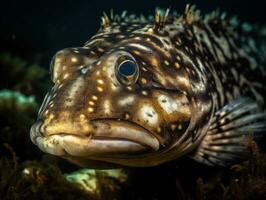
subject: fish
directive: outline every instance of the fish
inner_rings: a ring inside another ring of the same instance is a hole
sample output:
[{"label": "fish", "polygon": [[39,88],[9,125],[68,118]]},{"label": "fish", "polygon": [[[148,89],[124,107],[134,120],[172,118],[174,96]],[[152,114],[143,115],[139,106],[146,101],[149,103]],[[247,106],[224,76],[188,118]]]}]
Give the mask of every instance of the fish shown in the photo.
[{"label": "fish", "polygon": [[226,167],[249,158],[250,150],[247,144],[250,139],[257,141],[264,137],[266,129],[265,109],[266,51],[265,28],[240,22],[237,18],[215,11],[204,15],[193,5],[187,5],[183,14],[179,14],[166,9],[156,9],[154,16],[145,17],[124,13],[115,15],[112,10],[109,16],[104,12],[99,31],[80,47],[66,48],[57,52],[52,59],[50,69],[53,86],[46,95],[40,108],[36,122],[32,125],[30,133],[31,140],[42,151],[68,160],[81,166],[102,167],[114,166],[150,167],[173,161],[186,156],[206,165],[220,167]]}]

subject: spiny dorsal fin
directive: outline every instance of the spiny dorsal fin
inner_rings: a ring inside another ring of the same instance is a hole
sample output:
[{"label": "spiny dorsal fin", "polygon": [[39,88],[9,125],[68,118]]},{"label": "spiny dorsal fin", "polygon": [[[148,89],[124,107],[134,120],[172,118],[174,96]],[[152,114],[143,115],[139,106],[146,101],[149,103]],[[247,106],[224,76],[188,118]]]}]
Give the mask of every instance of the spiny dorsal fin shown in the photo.
[{"label": "spiny dorsal fin", "polygon": [[121,14],[121,19],[124,19],[126,17],[127,11],[128,10],[124,10]]},{"label": "spiny dorsal fin", "polygon": [[103,29],[109,27],[110,25],[110,20],[106,13],[104,12],[103,11],[103,15],[101,19],[102,20],[101,25],[101,26]]},{"label": "spiny dorsal fin", "polygon": [[197,21],[201,19],[200,10],[196,9],[196,6],[194,5],[187,4],[185,8],[185,11],[183,17],[187,23],[191,24],[192,23],[195,21]]},{"label": "spiny dorsal fin", "polygon": [[184,13],[180,15],[175,11],[170,12],[169,8],[165,10],[158,7],[155,11],[155,15],[151,16],[151,15],[147,16],[141,15],[138,16],[133,14],[127,14],[127,11],[123,11],[120,15],[114,13],[113,8],[108,15],[104,12],[101,21],[101,26],[103,29],[109,27],[114,23],[124,22],[133,23],[154,23],[153,29],[156,30],[163,29],[166,23],[186,23],[191,24],[195,22],[201,21],[205,23],[222,23],[225,27],[229,26],[236,29],[241,28],[245,32],[257,32],[262,35],[266,35],[266,28],[247,25],[247,23],[240,23],[236,16],[230,17],[225,12],[221,13],[218,9],[208,14],[202,15],[200,14],[200,10],[197,9],[195,5],[186,4]]},{"label": "spiny dorsal fin", "polygon": [[221,13],[220,15],[220,10],[218,9],[216,10],[215,10],[210,13],[205,15],[204,17],[204,21],[207,23],[210,21],[217,19],[220,19]]},{"label": "spiny dorsal fin", "polygon": [[158,8],[155,10],[154,25],[153,29],[155,30],[158,30],[163,29],[163,28],[165,25],[167,23],[170,11],[170,8],[169,8],[165,11],[164,11],[161,9]]}]

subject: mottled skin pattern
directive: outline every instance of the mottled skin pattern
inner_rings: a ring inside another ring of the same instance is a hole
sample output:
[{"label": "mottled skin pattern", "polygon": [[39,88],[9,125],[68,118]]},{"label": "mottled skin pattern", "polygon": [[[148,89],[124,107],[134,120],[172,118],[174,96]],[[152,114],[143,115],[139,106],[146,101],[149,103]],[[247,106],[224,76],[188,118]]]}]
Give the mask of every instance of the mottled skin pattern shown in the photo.
[{"label": "mottled skin pattern", "polygon": [[[105,14],[101,29],[82,47],[65,49],[58,52],[53,59],[51,69],[52,79],[55,84],[47,96],[40,110],[38,120],[32,127],[31,138],[43,151],[63,157],[79,164],[92,166],[106,163],[112,163],[130,166],[154,166],[174,159],[194,151],[205,136],[214,113],[232,100],[244,95],[252,98],[257,101],[260,106],[264,108],[265,82],[265,73],[264,68],[266,55],[263,37],[253,30],[246,30],[215,13],[208,15],[204,21],[194,9],[188,8],[183,16],[167,16],[168,12],[163,16],[157,11],[154,20],[137,19],[133,17],[110,17],[117,19],[110,20]],[[132,60],[137,63],[139,71],[136,82],[128,86],[117,81],[116,68],[121,58]]]}]

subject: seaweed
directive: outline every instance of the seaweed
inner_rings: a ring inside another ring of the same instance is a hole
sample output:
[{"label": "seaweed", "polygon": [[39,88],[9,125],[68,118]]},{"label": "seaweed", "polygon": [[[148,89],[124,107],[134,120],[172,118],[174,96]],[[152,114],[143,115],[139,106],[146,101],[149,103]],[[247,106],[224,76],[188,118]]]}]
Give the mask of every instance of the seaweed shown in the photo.
[{"label": "seaweed", "polygon": [[[21,152],[19,156],[24,157],[28,159],[29,153],[28,155],[26,151],[30,151],[32,149],[27,147],[31,147],[29,139],[29,130],[32,123],[34,122],[38,108],[38,104],[37,104],[34,96],[26,96],[20,92],[16,92],[9,90],[0,90],[0,139],[0,143],[7,143],[13,146],[16,152]],[[0,147],[0,155],[5,154],[6,150]],[[24,149],[24,153],[19,150]]]},{"label": "seaweed", "polygon": [[[56,199],[95,199],[93,195],[91,195],[87,192],[79,188],[74,184],[69,183],[64,177],[59,169],[54,166],[47,164],[40,163],[36,161],[27,161],[23,163],[19,164],[14,152],[12,159],[5,158],[1,158],[0,163],[0,199],[4,200],[15,199]],[[12,149],[8,145],[4,145],[10,149]]]},{"label": "seaweed", "polygon": [[[0,200],[21,199],[39,200],[56,199],[77,199],[81,200],[83,199],[90,200],[113,199],[121,199],[121,193],[122,187],[121,180],[114,176],[101,171],[96,171],[96,173],[90,174],[90,179],[79,180],[83,182],[83,187],[77,183],[78,180],[73,178],[74,176],[78,177],[81,173],[84,174],[90,173],[88,171],[76,172],[65,176],[59,168],[51,164],[43,163],[39,161],[27,161],[19,163],[16,155],[13,149],[7,144],[3,145],[12,153],[12,159],[5,157],[0,159]],[[88,189],[87,185],[89,181],[96,181],[98,187]],[[123,177],[122,181],[126,181]]]},{"label": "seaweed", "polygon": [[[227,173],[221,173],[219,177],[220,180],[216,182],[215,181],[206,183],[203,183],[202,178],[198,183],[198,195],[199,199],[222,199],[231,200],[235,199],[239,200],[258,199],[266,199],[266,159],[265,154],[261,153],[256,143],[252,139],[249,142],[249,147],[252,154],[249,160],[243,162],[239,164],[233,165]],[[222,176],[227,176],[229,181],[224,182],[220,182]]]},{"label": "seaweed", "polygon": [[6,52],[0,52],[0,72],[1,76],[0,83],[0,89],[7,89],[20,92],[26,95],[35,95],[39,103],[42,99],[43,95],[46,91],[49,85],[48,72],[42,67],[37,64],[33,64],[29,63],[22,58],[17,56],[14,56]]}]

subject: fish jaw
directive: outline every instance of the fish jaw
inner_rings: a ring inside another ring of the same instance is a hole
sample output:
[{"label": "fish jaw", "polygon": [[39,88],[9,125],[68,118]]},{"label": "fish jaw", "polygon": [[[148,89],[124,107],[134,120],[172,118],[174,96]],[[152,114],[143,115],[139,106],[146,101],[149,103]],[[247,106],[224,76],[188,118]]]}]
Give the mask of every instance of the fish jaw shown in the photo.
[{"label": "fish jaw", "polygon": [[[44,130],[42,120],[37,121],[32,127],[30,133],[32,142],[38,146],[44,152],[63,157],[74,157],[83,158],[88,160],[91,159],[104,160],[104,156],[124,156],[130,158],[130,155],[137,155],[144,152],[148,152],[157,151],[159,148],[159,141],[147,130],[133,123],[121,120],[111,119],[101,119],[97,120],[92,120],[89,124],[87,130],[81,130],[82,134],[76,132],[72,132],[68,127],[63,124],[57,124],[56,127]],[[57,130],[59,132],[54,132],[53,130]],[[88,132],[84,135],[84,131]]]}]

